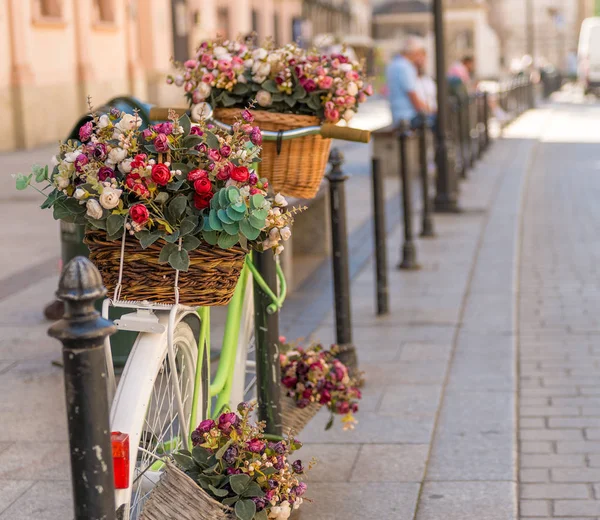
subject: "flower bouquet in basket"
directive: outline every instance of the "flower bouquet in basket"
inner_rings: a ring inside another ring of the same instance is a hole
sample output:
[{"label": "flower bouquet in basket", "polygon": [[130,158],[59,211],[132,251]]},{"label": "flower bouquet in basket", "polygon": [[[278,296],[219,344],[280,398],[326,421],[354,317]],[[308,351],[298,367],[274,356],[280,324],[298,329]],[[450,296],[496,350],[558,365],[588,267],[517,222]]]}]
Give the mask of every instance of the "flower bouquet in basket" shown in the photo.
[{"label": "flower bouquet in basket", "polygon": [[[260,129],[276,131],[318,125],[323,122],[335,124],[342,119],[349,121],[355,114],[359,104],[364,102],[374,91],[365,78],[363,64],[353,61],[343,54],[325,54],[305,50],[292,43],[277,49],[270,41],[264,47],[250,47],[238,41],[226,40],[204,41],[199,47],[194,58],[181,63],[175,62],[179,74],[167,77],[167,82],[183,87],[190,105],[208,102],[215,108],[215,117],[225,122],[232,122],[241,109],[254,102],[256,108],[252,112]],[[287,141],[265,143],[261,173],[271,181],[275,190],[291,196],[310,198],[315,196],[324,174],[331,140],[317,135]]]},{"label": "flower bouquet in basket", "polygon": [[342,421],[344,429],[353,429],[356,421],[353,415],[358,411],[358,400],[362,397],[361,392],[349,375],[348,368],[335,357],[338,347],[334,345],[328,351],[321,345],[316,344],[306,348],[288,346],[289,350],[280,355],[282,384],[286,396],[282,401],[283,424],[286,430],[301,431],[322,406],[326,406],[332,415],[325,429],[331,428],[336,414],[343,415]]},{"label": "flower bouquet in basket", "polygon": [[86,242],[90,249],[90,257],[102,274],[104,283],[116,298],[194,305],[225,305],[232,296],[248,250],[270,247],[278,254],[283,248],[282,242],[289,237],[294,211],[282,212],[287,203],[281,194],[272,197],[267,194],[268,180],[259,178],[252,168],[260,153],[260,131],[246,120],[235,121],[232,135],[222,132],[207,123],[191,124],[187,114],[180,118],[172,111],[169,120],[140,131],[141,118],[112,109],[109,114],[93,114],[92,119],[80,128],[78,141],[70,140],[61,145],[53,168],[35,166],[31,175],[17,175],[17,189],[25,189],[35,181],[46,184],[40,191],[47,197],[41,208],[53,208],[54,218],[86,225]]},{"label": "flower bouquet in basket", "polygon": [[[300,479],[305,470],[300,460],[290,462],[292,453],[302,447],[300,442],[291,438],[272,443],[263,436],[263,424],[253,425],[250,420],[252,406],[242,402],[238,407],[238,412],[225,412],[215,421],[208,419],[202,422],[192,434],[193,448],[191,452],[183,451],[174,455],[177,464],[187,477],[178,479],[177,489],[172,483],[173,468],[167,469],[167,475],[152,493],[144,508],[144,519],[165,518],[165,516],[152,516],[158,505],[169,508],[170,518],[179,517],[203,520],[223,519],[256,520],[286,520],[294,509],[301,506],[307,487]],[[179,500],[184,496],[191,496],[191,516],[182,516],[182,508],[187,508],[185,500]],[[201,508],[195,500],[201,500]]]}]

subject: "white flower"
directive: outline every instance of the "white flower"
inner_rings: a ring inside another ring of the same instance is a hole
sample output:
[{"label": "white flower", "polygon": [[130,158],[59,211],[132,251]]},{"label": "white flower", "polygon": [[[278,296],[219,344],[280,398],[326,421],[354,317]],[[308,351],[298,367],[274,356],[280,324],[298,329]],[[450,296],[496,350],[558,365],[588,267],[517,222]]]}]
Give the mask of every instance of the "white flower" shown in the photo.
[{"label": "white flower", "polygon": [[267,107],[271,105],[272,103],[272,97],[271,93],[265,90],[261,90],[257,92],[256,96],[256,100],[259,105],[263,107]]},{"label": "white flower", "polygon": [[347,94],[352,96],[356,96],[358,93],[358,87],[356,83],[352,82],[350,82],[347,87]]},{"label": "white flower", "polygon": [[54,155],[53,155],[51,159],[51,163],[53,167],[58,165],[60,161],[59,160],[58,156]]},{"label": "white flower", "polygon": [[272,228],[269,232],[269,239],[274,242],[276,242],[280,239],[280,235],[279,230],[278,228]]},{"label": "white flower", "polygon": [[261,60],[265,59],[268,55],[268,53],[266,49],[262,48],[257,48],[259,49],[255,49],[252,53],[253,58],[256,60]]},{"label": "white flower", "polygon": [[79,149],[76,150],[72,152],[68,152],[65,154],[65,158],[64,160],[69,163],[73,163],[80,154],[81,153]]},{"label": "white flower", "polygon": [[251,69],[253,65],[254,61],[251,59],[246,59],[244,62],[244,67],[248,69]]},{"label": "white flower", "polygon": [[276,204],[281,207],[285,207],[289,204],[288,203],[284,196],[279,193],[278,192],[274,199],[275,204]]},{"label": "white flower", "polygon": [[130,173],[132,168],[131,164],[133,160],[132,158],[127,158],[119,163],[118,168],[122,173],[126,174]]},{"label": "white flower", "polygon": [[247,83],[247,80],[244,74],[239,74],[237,77],[237,79],[238,83],[245,84]]},{"label": "white flower", "polygon": [[181,75],[176,75],[174,79],[174,82],[176,86],[180,87],[183,85],[184,81],[184,77]]},{"label": "white flower", "polygon": [[283,245],[278,245],[275,250],[275,255],[277,255],[281,254],[282,251],[283,253],[284,247]]},{"label": "white flower", "polygon": [[124,114],[119,122],[114,126],[122,132],[126,132],[140,127],[142,123],[140,115]]},{"label": "white flower", "polygon": [[122,190],[105,187],[99,199],[101,206],[106,209],[112,209],[118,206]]},{"label": "white flower", "polygon": [[55,183],[58,189],[65,189],[69,186],[70,182],[69,176],[61,175],[55,177]]},{"label": "white flower", "polygon": [[351,71],[353,68],[352,64],[348,63],[344,63],[339,66],[340,70],[346,72]]},{"label": "white flower", "polygon": [[268,239],[267,239],[263,241],[262,245],[264,250],[267,250],[272,247],[273,243]]},{"label": "white flower", "polygon": [[348,109],[343,113],[343,117],[347,122],[349,121],[354,117],[355,113],[353,110],[349,109]]},{"label": "white flower", "polygon": [[98,219],[102,218],[103,214],[103,210],[101,205],[97,200],[92,198],[86,202],[87,214],[90,218]]},{"label": "white flower", "polygon": [[288,501],[283,501],[279,506],[275,506],[271,508],[268,518],[274,520],[287,520],[291,514],[291,510],[290,505]]},{"label": "white flower", "polygon": [[250,195],[250,186],[245,186],[241,188],[240,189],[240,195],[245,198],[248,198]]},{"label": "white flower", "polygon": [[229,54],[226,48],[221,46],[218,46],[213,49],[213,52],[214,56],[218,59],[222,59],[224,56]]},{"label": "white flower", "polygon": [[291,231],[289,227],[287,226],[286,226],[280,229],[280,235],[283,240],[286,241],[291,237]]},{"label": "white flower", "polygon": [[266,82],[266,76],[258,75],[253,75],[252,78],[253,82],[257,83],[258,84],[262,84],[265,80]]},{"label": "white flower", "polygon": [[266,77],[270,72],[271,70],[271,66],[269,63],[261,62],[257,62],[259,61],[255,62],[252,68],[252,72],[254,75]]},{"label": "white flower", "polygon": [[117,164],[124,160],[127,156],[127,151],[121,148],[117,147],[112,149],[109,153],[107,163],[109,162],[113,164]]},{"label": "white flower", "polygon": [[101,115],[98,122],[98,126],[99,128],[103,128],[107,127],[110,123],[110,119],[109,119],[108,115],[104,114],[102,115]]},{"label": "white flower", "polygon": [[77,188],[74,193],[74,198],[78,200],[82,200],[86,195],[86,191],[80,188]]},{"label": "white flower", "polygon": [[212,90],[210,85],[204,82],[200,82],[197,87],[197,94],[200,99],[204,99],[208,98]]}]

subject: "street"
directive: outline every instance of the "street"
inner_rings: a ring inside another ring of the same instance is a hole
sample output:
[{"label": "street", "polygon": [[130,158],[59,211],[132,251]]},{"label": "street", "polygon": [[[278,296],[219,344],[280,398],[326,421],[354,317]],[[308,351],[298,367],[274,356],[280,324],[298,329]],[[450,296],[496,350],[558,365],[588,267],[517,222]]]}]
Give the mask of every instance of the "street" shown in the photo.
[{"label": "street", "polygon": [[[320,462],[308,476],[308,500],[294,517],[305,520],[367,519],[394,520],[525,520],[559,518],[574,520],[600,519],[600,287],[599,274],[600,248],[600,103],[582,97],[579,91],[566,89],[509,125],[461,185],[461,214],[435,215],[436,238],[417,240],[418,271],[396,271],[403,231],[398,219],[387,239],[391,311],[388,316],[376,318],[373,258],[357,266],[352,285],[354,340],[366,382],[356,430],[343,433],[339,421],[330,432],[323,431],[329,415],[323,411],[303,430],[301,458],[316,457]],[[35,192],[15,192],[10,174],[25,171],[32,162],[46,163],[54,147],[0,155],[0,214],[4,219],[0,283],[0,424],[0,520],[53,520],[71,517],[70,477],[62,371],[51,362],[60,357],[60,343],[47,337],[42,310],[56,290],[59,254],[58,227],[49,213],[42,213]],[[371,219],[368,148],[345,147],[349,180],[350,239]],[[331,304],[317,329],[303,331],[323,343],[333,342],[334,332]],[[396,179],[387,186],[391,202],[397,198]],[[322,296],[315,287],[314,300]]]}]

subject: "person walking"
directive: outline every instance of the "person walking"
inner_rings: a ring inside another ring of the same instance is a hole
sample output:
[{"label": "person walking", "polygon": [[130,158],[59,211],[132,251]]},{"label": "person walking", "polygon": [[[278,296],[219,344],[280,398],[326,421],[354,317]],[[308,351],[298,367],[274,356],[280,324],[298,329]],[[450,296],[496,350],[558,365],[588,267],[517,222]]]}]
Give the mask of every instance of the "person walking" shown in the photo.
[{"label": "person walking", "polygon": [[396,126],[400,121],[409,121],[413,123],[419,114],[426,113],[428,109],[427,103],[418,95],[418,68],[424,66],[426,54],[424,39],[414,36],[410,36],[404,42],[401,53],[396,55],[389,64],[386,71],[386,76],[389,93],[389,100],[393,122]]}]

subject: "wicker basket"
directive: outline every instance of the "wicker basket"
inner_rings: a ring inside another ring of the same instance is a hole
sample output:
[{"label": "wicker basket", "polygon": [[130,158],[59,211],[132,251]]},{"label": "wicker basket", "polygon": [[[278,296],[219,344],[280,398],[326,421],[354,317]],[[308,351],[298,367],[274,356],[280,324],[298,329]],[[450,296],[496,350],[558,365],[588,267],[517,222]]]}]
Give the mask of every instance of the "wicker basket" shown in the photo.
[{"label": "wicker basket", "polygon": [[[203,243],[190,253],[190,264],[188,272],[179,272],[178,284],[179,290],[179,303],[191,306],[207,306],[226,305],[232,297],[245,261],[245,251],[238,247],[226,250]],[[158,259],[163,243],[159,240],[144,250],[135,238],[127,235],[125,248],[122,284],[120,299],[169,304],[175,303],[175,283],[176,271],[168,264],[159,264]],[[88,230],[85,236],[85,242],[90,250],[90,258],[99,270],[111,297],[118,282],[121,256],[121,241],[108,241],[105,232]]]},{"label": "wicker basket", "polygon": [[229,508],[216,501],[189,477],[172,463],[168,462],[157,486],[153,489],[144,505],[140,520],[232,520],[235,516]]},{"label": "wicker basket", "polygon": [[281,405],[283,432],[284,435],[295,435],[301,432],[311,419],[319,412],[321,405],[313,403],[304,408],[297,407],[296,402],[290,397],[283,395],[281,399]]},{"label": "wicker basket", "polygon": [[[292,197],[310,199],[316,196],[325,172],[331,143],[331,139],[324,139],[319,134],[280,142],[264,142],[261,156],[260,175],[268,179],[274,191]],[[313,116],[277,113],[258,110],[251,111],[255,118],[255,124],[263,130],[279,131],[311,126],[320,125],[320,120]],[[240,117],[241,109],[225,108],[215,109],[215,119],[231,124]]]}]

